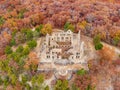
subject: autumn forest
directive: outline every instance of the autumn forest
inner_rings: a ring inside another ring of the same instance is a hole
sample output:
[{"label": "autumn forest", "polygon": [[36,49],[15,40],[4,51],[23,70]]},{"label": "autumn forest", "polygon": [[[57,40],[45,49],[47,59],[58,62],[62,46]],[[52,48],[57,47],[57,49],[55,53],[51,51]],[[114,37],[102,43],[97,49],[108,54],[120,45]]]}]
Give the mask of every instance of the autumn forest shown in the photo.
[{"label": "autumn forest", "polygon": [[[0,90],[120,90],[120,0],[0,0]],[[90,42],[94,50],[93,51],[95,54],[94,58],[88,60],[88,65],[89,71],[82,68],[72,73],[72,80],[67,80],[62,77],[58,79],[51,80],[52,76],[53,72],[50,71],[45,73],[43,72],[38,72],[37,70],[39,63],[39,58],[37,54],[39,43],[47,34],[51,34],[57,29],[66,31],[70,29],[75,35],[80,31],[83,39],[86,43]]]}]

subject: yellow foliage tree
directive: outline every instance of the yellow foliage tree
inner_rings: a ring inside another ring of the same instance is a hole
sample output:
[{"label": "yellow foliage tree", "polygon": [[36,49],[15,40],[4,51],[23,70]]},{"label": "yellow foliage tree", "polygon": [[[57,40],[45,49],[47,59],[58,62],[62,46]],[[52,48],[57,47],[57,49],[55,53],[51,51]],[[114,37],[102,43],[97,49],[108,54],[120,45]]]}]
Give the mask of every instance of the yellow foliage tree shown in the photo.
[{"label": "yellow foliage tree", "polygon": [[114,3],[116,1],[114,0],[109,0],[110,3]]},{"label": "yellow foliage tree", "polygon": [[82,23],[78,23],[78,25],[81,29],[85,29],[85,27],[89,24],[85,21],[80,22]]},{"label": "yellow foliage tree", "polygon": [[42,35],[51,34],[52,32],[52,25],[50,24],[44,24],[46,25],[42,28],[41,33]]}]

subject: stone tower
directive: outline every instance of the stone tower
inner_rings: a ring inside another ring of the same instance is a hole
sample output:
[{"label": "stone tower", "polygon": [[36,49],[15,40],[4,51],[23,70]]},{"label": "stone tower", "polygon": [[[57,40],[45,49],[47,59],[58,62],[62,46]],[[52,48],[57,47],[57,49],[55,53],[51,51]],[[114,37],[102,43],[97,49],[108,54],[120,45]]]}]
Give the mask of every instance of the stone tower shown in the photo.
[{"label": "stone tower", "polygon": [[80,29],[77,36],[78,41],[77,41],[79,49],[80,51],[80,44],[81,46],[80,39]]}]

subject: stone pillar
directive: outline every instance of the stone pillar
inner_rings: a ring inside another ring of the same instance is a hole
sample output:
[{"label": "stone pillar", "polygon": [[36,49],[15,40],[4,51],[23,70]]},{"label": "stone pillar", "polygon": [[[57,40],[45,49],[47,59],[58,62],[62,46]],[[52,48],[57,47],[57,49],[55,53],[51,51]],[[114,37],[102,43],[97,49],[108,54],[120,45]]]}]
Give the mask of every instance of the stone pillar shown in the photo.
[{"label": "stone pillar", "polygon": [[73,42],[74,44],[73,39],[73,32],[71,35],[71,43],[73,47],[74,48]]},{"label": "stone pillar", "polygon": [[80,46],[80,60],[84,55],[84,42],[82,42]]},{"label": "stone pillar", "polygon": [[80,36],[80,30],[79,30],[77,38],[78,38],[77,44],[78,42],[79,52],[80,50],[80,43],[81,45]]},{"label": "stone pillar", "polygon": [[46,37],[46,46],[48,46],[49,40],[49,34],[47,34]]}]

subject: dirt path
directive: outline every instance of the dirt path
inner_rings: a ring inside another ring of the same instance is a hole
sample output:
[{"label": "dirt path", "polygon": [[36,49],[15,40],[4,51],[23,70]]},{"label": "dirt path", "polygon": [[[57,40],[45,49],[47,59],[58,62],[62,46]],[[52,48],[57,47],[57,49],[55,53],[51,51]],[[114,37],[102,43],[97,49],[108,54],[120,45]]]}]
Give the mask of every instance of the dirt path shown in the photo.
[{"label": "dirt path", "polygon": [[[120,49],[119,48],[112,45],[108,44],[104,42],[102,42],[103,46],[105,46],[111,49],[112,50],[114,50],[116,57],[115,55],[115,59],[119,58],[120,53]],[[82,36],[82,37],[85,41],[88,45],[89,43],[88,47],[89,46],[92,52],[96,52],[96,51],[93,44],[93,39],[87,36]],[[94,54],[93,56],[95,56]],[[92,54],[91,53],[91,55],[92,55]]]}]

